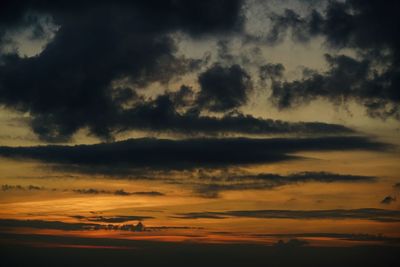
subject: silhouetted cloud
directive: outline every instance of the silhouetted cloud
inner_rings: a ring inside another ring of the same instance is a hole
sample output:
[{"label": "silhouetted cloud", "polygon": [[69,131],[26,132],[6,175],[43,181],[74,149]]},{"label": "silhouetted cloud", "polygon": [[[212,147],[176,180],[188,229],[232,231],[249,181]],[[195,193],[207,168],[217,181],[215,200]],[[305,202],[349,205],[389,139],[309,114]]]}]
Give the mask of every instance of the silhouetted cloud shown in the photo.
[{"label": "silhouetted cloud", "polygon": [[262,81],[270,80],[274,81],[277,79],[282,78],[285,69],[283,65],[279,63],[277,64],[268,63],[259,67],[259,76]]},{"label": "silhouetted cloud", "polygon": [[118,216],[100,216],[86,217],[84,218],[88,221],[95,222],[117,223],[121,223],[129,221],[140,221],[148,219],[152,219],[154,217],[148,216],[124,216],[120,215]]},{"label": "silhouetted cloud", "polygon": [[387,196],[379,203],[383,204],[387,204],[387,205],[391,204],[391,203],[396,201],[396,198],[389,195],[390,196]]},{"label": "silhouetted cloud", "polygon": [[353,175],[324,172],[302,172],[286,175],[282,175],[270,173],[248,174],[219,174],[214,176],[212,175],[204,177],[207,183],[194,185],[196,192],[202,196],[214,198],[219,196],[219,192],[234,190],[270,189],[287,185],[311,182],[331,183],[336,182],[346,182],[350,183],[371,182],[375,181],[378,177],[370,176]]},{"label": "silhouetted cloud", "polygon": [[150,196],[163,196],[166,194],[156,191],[141,191],[137,192],[134,192],[131,194],[135,195]]},{"label": "silhouetted cloud", "polygon": [[87,189],[74,189],[71,191],[81,194],[112,194],[120,196],[129,196],[133,195],[150,196],[163,196],[166,194],[156,191],[144,191],[132,192],[128,192],[122,189],[114,190],[116,191],[102,190],[90,188],[89,188]]},{"label": "silhouetted cloud", "polygon": [[27,220],[5,219],[0,219],[0,227],[25,227],[41,229],[47,229],[64,230],[68,231],[83,230],[87,230],[96,229],[101,226],[97,224],[85,223],[69,223],[58,221],[33,220]]},{"label": "silhouetted cloud", "polygon": [[213,111],[227,111],[244,105],[247,101],[249,92],[252,88],[251,78],[241,66],[237,65],[233,65],[229,67],[224,67],[220,65],[214,65],[199,76],[199,82],[201,89],[197,101],[199,105]]},{"label": "silhouetted cloud", "polygon": [[298,42],[305,42],[316,36],[324,37],[328,46],[338,49],[353,49],[356,53],[355,57],[341,55],[337,56],[327,55],[326,58],[329,65],[328,71],[321,73],[317,71],[304,75],[302,79],[288,82],[278,82],[273,85],[273,92],[272,99],[281,108],[289,108],[296,105],[306,103],[317,98],[324,98],[336,103],[344,103],[350,100],[354,100],[363,105],[372,117],[392,117],[400,120],[400,97],[398,88],[400,84],[400,39],[396,31],[400,25],[400,21],[395,10],[400,8],[399,2],[393,1],[372,1],[364,2],[356,0],[348,0],[344,1],[329,1],[323,11],[312,10],[302,17],[293,10],[288,9],[282,14],[271,14],[272,28],[264,41],[274,44],[283,40],[286,33],[290,28],[293,39]]},{"label": "silhouetted cloud", "polygon": [[381,151],[390,148],[385,144],[374,141],[366,137],[354,136],[348,137],[289,138],[251,139],[243,138],[199,139],[174,140],[145,138],[139,139],[131,139],[123,141],[90,145],[58,146],[53,145],[30,147],[0,147],[0,155],[13,158],[30,158],[53,164],[59,165],[63,168],[85,172],[92,172],[122,174],[128,170],[150,168],[168,170],[194,168],[267,163],[297,158],[290,153],[305,151],[366,150]]},{"label": "silhouetted cloud", "polygon": [[145,196],[155,196],[153,197],[161,196],[165,196],[165,194],[161,192],[155,191],[144,191],[132,192],[128,192],[122,189],[119,189],[114,191],[99,189],[92,188],[74,189],[65,189],[49,188],[38,186],[31,185],[27,186],[17,185],[12,185],[4,184],[0,187],[2,191],[12,191],[16,190],[25,191],[41,191],[45,190],[50,191],[59,191],[66,192],[70,191],[81,194],[91,194],[95,195],[100,194],[112,194],[120,196],[130,196],[134,195]]},{"label": "silhouetted cloud", "polygon": [[221,219],[231,217],[241,217],[265,219],[297,219],[301,220],[306,219],[313,220],[324,219],[330,219],[334,220],[341,219],[357,219],[384,222],[400,222],[400,211],[396,210],[389,210],[370,208],[365,208],[363,209],[353,209],[347,210],[343,209],[329,210],[244,210],[236,211],[214,212],[194,212],[177,214],[176,218],[187,219],[193,219],[210,218]]},{"label": "silhouetted cloud", "polygon": [[389,244],[393,244],[400,243],[400,238],[395,237],[391,237],[380,234],[370,234],[364,233],[366,234],[358,233],[321,233],[316,232],[312,233],[301,233],[279,234],[257,234],[254,236],[261,237],[267,237],[290,238],[331,238],[343,240],[356,241],[382,241]]},{"label": "silhouetted cloud", "polygon": [[392,192],[385,197],[380,201],[380,203],[386,205],[390,205],[392,203],[397,201],[397,197],[399,196],[400,190],[400,183],[397,183],[392,186]]},{"label": "silhouetted cloud", "polygon": [[38,186],[32,185],[25,186],[19,185],[14,185],[4,184],[1,186],[1,190],[3,191],[18,190],[24,190],[35,191],[46,190],[46,188]]},{"label": "silhouetted cloud", "polygon": [[[148,227],[143,225],[142,220],[151,219],[154,217],[146,216],[115,216],[107,217],[103,216],[89,217],[78,215],[70,217],[80,220],[89,221],[89,222],[76,223],[56,221],[38,220],[29,220],[7,219],[0,219],[0,225],[3,231],[8,228],[24,228],[47,229],[70,231],[77,231],[88,230],[92,231],[97,230],[113,230],[137,232],[140,231],[152,232],[170,230],[189,230],[187,229],[196,230],[203,229],[202,227],[180,226],[152,226]],[[120,224],[130,221],[140,221],[136,224]],[[97,223],[90,223],[92,222],[99,222]]]},{"label": "silhouetted cloud", "polygon": [[294,238],[292,238],[285,242],[284,240],[278,240],[274,245],[275,247],[280,248],[288,249],[292,249],[304,246],[309,244],[309,242],[305,240]]},{"label": "silhouetted cloud", "polygon": [[[177,93],[169,93],[158,96],[154,100],[142,101],[137,102],[133,107],[126,110],[119,116],[114,118],[110,124],[115,126],[116,129],[127,130],[146,130],[154,132],[166,132],[190,135],[212,135],[216,136],[220,135],[239,134],[257,134],[261,135],[270,134],[321,134],[325,135],[340,134],[350,134],[355,132],[353,130],[342,125],[316,122],[288,122],[277,120],[258,118],[251,115],[246,115],[236,111],[226,113],[219,117],[208,115],[201,115],[197,103],[205,102],[201,105],[210,105],[214,100],[200,100],[205,93],[199,92],[198,97],[190,100],[184,99],[195,93],[186,87],[182,87]],[[227,100],[226,95],[220,96],[222,100],[215,100],[215,101],[237,101],[235,100]],[[207,95],[203,97],[210,98],[215,98],[216,96]],[[178,108],[185,107],[184,111],[178,112]],[[221,102],[217,105],[224,105]],[[212,94],[217,93],[213,90]]]},{"label": "silhouetted cloud", "polygon": [[[237,32],[242,28],[243,22],[241,11],[242,1],[207,1],[198,2],[149,0],[151,1],[85,1],[79,2],[61,1],[41,1],[37,5],[27,1],[1,3],[0,19],[0,42],[4,41],[6,35],[26,26],[37,25],[34,21],[25,21],[27,14],[49,15],[59,28],[41,53],[34,57],[24,58],[13,52],[0,54],[0,103],[9,108],[24,112],[29,112],[32,117],[31,126],[34,132],[45,141],[66,141],[78,130],[87,127],[93,135],[110,140],[116,127],[113,122],[126,113],[120,101],[129,102],[133,94],[125,90],[124,98],[113,85],[115,81],[123,79],[130,81],[132,91],[139,87],[144,87],[153,82],[167,83],[174,77],[197,69],[201,64],[201,59],[191,59],[176,55],[177,47],[171,33],[182,32],[195,37],[212,34]],[[24,79],[19,79],[23,73]]]}]

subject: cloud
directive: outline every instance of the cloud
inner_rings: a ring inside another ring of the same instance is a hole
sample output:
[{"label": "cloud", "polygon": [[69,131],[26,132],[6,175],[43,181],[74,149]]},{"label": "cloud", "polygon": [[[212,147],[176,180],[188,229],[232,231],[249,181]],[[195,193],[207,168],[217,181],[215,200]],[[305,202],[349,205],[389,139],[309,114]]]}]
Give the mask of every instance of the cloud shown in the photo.
[{"label": "cloud", "polygon": [[[133,2],[121,1],[57,2],[43,1],[36,6],[27,1],[2,5],[0,17],[0,42],[5,39],[6,33],[15,31],[25,26],[24,17],[30,13],[49,15],[58,27],[52,39],[37,56],[26,58],[14,53],[0,53],[0,103],[9,108],[23,112],[29,112],[32,118],[31,127],[40,138],[47,141],[66,141],[77,131],[82,128],[88,128],[91,133],[104,139],[111,139],[115,128],[114,121],[125,114],[120,98],[114,99],[114,82],[127,79],[132,86],[131,90],[143,87],[153,82],[167,83],[173,78],[197,69],[201,60],[191,59],[176,55],[177,47],[171,33],[182,32],[193,37],[222,33],[232,33],[241,29],[243,22],[241,11],[242,0],[192,2],[167,0],[167,1],[150,0]],[[125,102],[129,101],[129,95],[125,95]]]},{"label": "cloud", "polygon": [[259,67],[259,76],[262,81],[270,80],[274,81],[283,77],[284,71],[285,69],[283,65],[279,63],[277,64],[269,63]]},{"label": "cloud", "polygon": [[271,100],[281,109],[285,109],[295,107],[319,98],[325,98],[338,105],[346,103],[350,100],[354,100],[360,103],[366,107],[368,114],[374,117],[384,117],[392,116],[399,119],[398,101],[397,96],[392,91],[395,84],[383,77],[373,73],[376,71],[371,68],[371,62],[368,60],[358,60],[344,55],[334,56],[326,54],[326,59],[329,65],[328,71],[321,73],[315,71],[306,73],[302,79],[289,82],[285,81],[284,82],[276,81],[272,84],[272,91]]},{"label": "cloud", "polygon": [[392,193],[389,194],[384,198],[380,201],[380,203],[386,205],[390,205],[392,203],[397,201],[397,197],[399,196],[400,188],[400,183],[397,183],[392,186]]},{"label": "cloud", "polygon": [[391,196],[386,196],[380,203],[382,204],[386,204],[387,205],[391,204],[391,203],[396,201],[396,198]]},{"label": "cloud", "polygon": [[268,163],[297,158],[290,153],[305,151],[332,151],[339,150],[343,151],[362,150],[371,150],[380,151],[388,149],[388,145],[374,141],[366,137],[354,136],[347,137],[290,138],[249,139],[245,138],[214,138],[175,140],[145,138],[139,139],[131,139],[123,141],[90,145],[60,146],[55,145],[26,147],[0,147],[0,155],[5,157],[18,158],[30,158],[57,165],[63,168],[84,172],[95,172],[113,174],[123,174],[135,169],[144,169],[149,168],[165,170],[178,170],[195,168],[216,167]]},{"label": "cloud", "polygon": [[163,196],[166,194],[156,191],[141,191],[137,192],[133,192],[132,194],[136,195],[149,196]]},{"label": "cloud", "polygon": [[61,189],[53,188],[51,189],[39,186],[30,185],[28,186],[3,184],[1,187],[1,191],[6,191],[19,190],[23,191],[27,190],[32,191],[41,191],[46,190],[51,191],[55,191],[59,190],[65,192],[70,191],[81,194],[95,194],[93,195],[102,194],[112,194],[120,196],[130,196],[134,195],[147,196],[151,196],[155,197],[160,196],[165,196],[165,194],[161,192],[155,191],[144,191],[132,192],[128,192],[122,189],[120,189],[113,191],[98,189],[91,188],[83,189]]},{"label": "cloud", "polygon": [[0,219],[0,227],[25,227],[41,229],[47,229],[64,230],[68,231],[83,230],[88,230],[95,229],[100,226],[98,224],[82,223],[69,223],[58,221],[31,220],[26,220],[6,219]]},{"label": "cloud", "polygon": [[32,185],[27,186],[17,185],[12,185],[4,184],[1,186],[1,190],[3,191],[18,190],[23,190],[35,191],[46,190],[46,188],[38,186]]},{"label": "cloud", "polygon": [[84,218],[88,221],[95,222],[118,223],[121,223],[131,221],[142,221],[148,219],[153,219],[153,217],[149,216],[105,216],[96,216],[92,217],[88,217]]},{"label": "cloud", "polygon": [[[162,226],[138,227],[140,221],[153,218],[148,216],[122,216],[104,217],[100,216],[94,217],[87,217],[78,215],[70,217],[80,220],[85,220],[100,223],[70,223],[58,221],[34,220],[1,219],[0,220],[0,225],[2,229],[19,227],[24,228],[47,229],[70,231],[75,231],[88,230],[92,231],[97,230],[103,230],[136,231],[154,232],[168,230],[188,230],[186,229],[196,230],[203,229],[202,227],[180,226]],[[129,221],[139,221],[138,224],[119,224]],[[108,223],[106,224],[99,224],[101,223]]]},{"label": "cloud", "polygon": [[250,76],[240,65],[233,65],[229,67],[224,67],[220,65],[214,65],[199,76],[199,82],[201,89],[197,101],[201,107],[205,107],[211,111],[218,111],[216,112],[231,110],[239,107],[243,105],[247,102],[249,92],[252,90],[252,85]]},{"label": "cloud", "polygon": [[349,233],[294,233],[292,234],[257,234],[254,236],[261,237],[267,237],[290,238],[333,238],[342,240],[357,241],[382,241],[389,244],[395,244],[400,242],[400,238],[385,236],[381,234],[371,234]]},{"label": "cloud", "polygon": [[[197,98],[189,99],[194,94],[189,87],[183,86],[178,92],[164,94],[150,100],[144,101],[139,101],[132,107],[125,110],[123,114],[113,119],[111,123],[115,129],[126,130],[146,130],[154,132],[164,132],[175,133],[193,136],[194,135],[209,135],[213,136],[235,134],[246,134],[250,135],[255,134],[261,135],[272,134],[321,134],[325,135],[340,134],[350,134],[355,132],[353,130],[342,125],[316,122],[288,122],[277,120],[258,118],[251,115],[246,115],[236,111],[226,113],[219,117],[208,115],[201,115],[199,107],[196,103],[201,103],[207,105],[208,101],[215,97],[210,94],[216,93],[199,93]],[[211,98],[206,101],[201,97]],[[217,105],[226,105],[221,102]],[[221,101],[228,98],[224,96]],[[178,111],[183,108],[183,111]]]},{"label": "cloud", "polygon": [[210,218],[221,219],[231,217],[240,217],[266,219],[296,219],[301,220],[305,219],[312,220],[326,219],[337,220],[343,220],[354,219],[367,220],[381,222],[400,222],[400,211],[396,210],[391,210],[368,208],[362,209],[354,209],[346,210],[342,209],[330,210],[244,210],[236,211],[214,212],[194,212],[177,214],[176,218],[187,219],[193,219]]},{"label": "cloud", "polygon": [[364,106],[368,114],[373,117],[400,119],[400,97],[398,88],[400,84],[400,39],[396,31],[400,25],[400,21],[395,11],[400,7],[397,1],[369,1],[365,3],[355,0],[348,0],[344,1],[329,1],[322,12],[314,9],[301,16],[293,10],[288,9],[282,14],[271,14],[272,27],[268,35],[264,38],[267,43],[277,44],[283,40],[289,29],[295,42],[306,42],[315,37],[321,36],[325,38],[327,46],[336,50],[345,49],[351,49],[357,55],[353,57],[342,55],[327,55],[326,58],[329,68],[326,72],[319,73],[318,71],[304,75],[302,79],[288,82],[276,82],[273,86],[272,100],[281,108],[290,108],[297,105],[307,103],[317,98],[324,98],[337,104],[341,104],[353,100]]},{"label": "cloud", "polygon": [[309,244],[309,242],[305,240],[294,238],[292,238],[285,242],[286,241],[281,240],[277,241],[274,245],[275,247],[280,248],[290,249],[291,248],[296,248],[305,246]]},{"label": "cloud", "polygon": [[233,190],[237,190],[272,189],[278,187],[295,184],[311,182],[331,183],[336,182],[354,183],[365,182],[374,182],[378,177],[370,176],[353,175],[324,172],[301,172],[287,175],[282,175],[270,173],[248,174],[219,174],[215,176],[212,175],[205,178],[206,183],[202,184],[195,184],[194,187],[196,192],[202,196],[207,197],[214,198],[218,197],[220,192]]},{"label": "cloud", "polygon": [[132,192],[128,192],[122,189],[120,189],[113,191],[106,190],[102,190],[90,188],[88,189],[74,189],[71,191],[81,194],[112,194],[120,196],[129,196],[133,195],[150,196],[163,196],[166,194],[156,191],[146,191]]}]

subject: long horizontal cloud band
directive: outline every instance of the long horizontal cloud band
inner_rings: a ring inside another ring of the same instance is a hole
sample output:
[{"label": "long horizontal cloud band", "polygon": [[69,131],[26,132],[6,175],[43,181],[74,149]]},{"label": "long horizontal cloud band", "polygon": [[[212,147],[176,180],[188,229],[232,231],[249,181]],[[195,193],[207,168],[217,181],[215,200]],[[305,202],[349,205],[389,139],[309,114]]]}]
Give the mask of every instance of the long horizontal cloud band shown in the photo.
[{"label": "long horizontal cloud band", "polygon": [[369,208],[365,208],[363,209],[356,209],[346,210],[342,209],[330,210],[248,210],[236,211],[214,212],[196,212],[177,214],[176,218],[189,219],[198,219],[202,218],[213,219],[221,219],[229,217],[241,217],[267,219],[334,219],[357,219],[384,222],[400,222],[400,211],[396,210],[389,210]]},{"label": "long horizontal cloud band", "polygon": [[62,146],[10,147],[0,147],[0,155],[15,158],[27,158],[34,159],[49,163],[77,166],[119,167],[132,168],[144,168],[148,167],[166,169],[180,169],[198,167],[214,167],[241,164],[254,164],[280,161],[295,158],[289,154],[304,151],[328,151],[343,150],[347,151],[363,149],[379,151],[387,149],[388,145],[374,141],[366,137],[354,136],[350,137],[289,138],[253,139],[242,138],[200,139],[173,140],[144,138],[140,139],[132,139],[111,143],[105,143],[90,145]]}]

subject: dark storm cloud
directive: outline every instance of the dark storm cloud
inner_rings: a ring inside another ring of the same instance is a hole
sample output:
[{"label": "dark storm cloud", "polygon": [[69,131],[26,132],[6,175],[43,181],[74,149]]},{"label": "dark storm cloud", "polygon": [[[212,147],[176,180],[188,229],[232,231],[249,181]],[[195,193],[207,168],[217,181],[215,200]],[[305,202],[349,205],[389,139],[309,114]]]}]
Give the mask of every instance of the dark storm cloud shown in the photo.
[{"label": "dark storm cloud", "polygon": [[309,34],[304,28],[306,21],[298,15],[294,10],[286,9],[283,15],[276,14],[274,13],[270,14],[271,28],[266,37],[265,36],[265,41],[270,44],[275,44],[279,43],[283,41],[286,35],[288,29],[292,29],[292,38],[296,41],[303,42],[309,40]]},{"label": "dark storm cloud", "polygon": [[239,65],[233,65],[229,67],[224,67],[220,65],[214,65],[199,76],[199,82],[201,89],[197,101],[199,105],[213,111],[220,112],[234,109],[243,105],[247,102],[249,92],[251,91],[252,87],[251,79],[248,73]]},{"label": "dark storm cloud", "polygon": [[[362,94],[368,80],[369,72],[369,61],[360,62],[352,58],[345,56],[336,56],[326,55],[326,59],[329,64],[329,69],[326,73],[310,72],[307,73],[302,80],[297,80],[290,82],[275,82],[272,86],[273,91],[272,98],[277,101],[277,105],[281,108],[289,108],[297,104],[306,102],[314,99],[318,97],[327,98],[335,102],[341,103],[351,98],[358,98],[363,99]],[[342,95],[342,98],[337,97]]]},{"label": "dark storm cloud", "polygon": [[194,35],[199,34],[215,33],[238,30],[242,28],[243,18],[241,14],[242,1],[223,1],[225,0],[214,1],[208,0],[200,2],[189,2],[182,0],[164,0],[128,1],[122,0],[112,1],[104,0],[96,1],[92,0],[86,1],[55,1],[41,0],[37,1],[23,0],[18,2],[12,1],[3,1],[1,4],[0,25],[6,27],[11,27],[19,25],[28,12],[35,12],[49,14],[53,16],[57,19],[57,23],[67,22],[75,16],[84,12],[95,12],[96,9],[105,7],[109,8],[122,7],[130,12],[134,12],[136,16],[145,15],[137,22],[141,22],[146,30],[156,29],[159,30],[180,29]]},{"label": "dark storm cloud", "polygon": [[33,131],[43,139],[49,141],[66,141],[78,130],[87,127],[95,135],[109,140],[115,127],[114,121],[125,113],[119,102],[113,99],[112,82],[119,79],[127,79],[135,87],[142,87],[156,81],[165,83],[174,77],[198,68],[199,60],[175,56],[176,44],[169,34],[178,31],[182,31],[192,36],[198,36],[223,32],[227,33],[239,30],[242,24],[241,1],[204,1],[198,2],[149,0],[151,1],[83,1],[79,2],[61,1],[37,1],[2,2],[0,9],[0,37],[20,26],[25,15],[31,12],[51,16],[59,28],[54,37],[39,55],[25,59],[13,53],[0,54],[0,103],[7,107],[24,112],[29,112],[33,118],[31,124]]},{"label": "dark storm cloud", "polygon": [[[229,112],[220,117],[200,115],[200,110],[196,107],[194,94],[189,87],[182,86],[180,90],[176,92],[172,92],[161,95],[152,100],[138,102],[134,107],[125,110],[123,114],[113,119],[112,123],[117,129],[126,130],[146,130],[156,132],[166,132],[190,135],[226,135],[238,133],[243,134],[321,134],[327,135],[334,134],[347,134],[354,133],[353,130],[342,125],[316,122],[287,122],[279,120],[265,119],[243,114],[238,112]],[[185,106],[190,108],[182,112],[177,110]],[[230,97],[222,97],[218,102],[221,103]],[[208,97],[212,97],[211,92]]]},{"label": "dark storm cloud", "polygon": [[207,167],[215,167],[275,162],[297,158],[289,154],[304,151],[330,151],[375,150],[379,151],[389,149],[388,145],[371,140],[367,137],[354,136],[350,137],[289,138],[251,139],[243,138],[197,139],[174,140],[145,138],[139,139],[132,139],[111,143],[104,143],[91,145],[59,146],[54,145],[30,147],[0,147],[0,155],[13,158],[30,158],[53,164],[60,165],[72,170],[76,167],[78,171],[89,172],[94,172],[114,174],[123,173],[128,170],[150,168],[168,170]]},{"label": "dark storm cloud", "polygon": [[287,185],[311,182],[331,183],[336,182],[346,182],[350,183],[371,182],[375,181],[378,177],[331,173],[327,172],[302,172],[286,175],[282,175],[270,173],[250,174],[231,174],[206,177],[207,181],[210,181],[210,183],[195,185],[195,191],[202,196],[212,198],[218,197],[220,192],[234,190],[270,189]]},{"label": "dark storm cloud", "polygon": [[271,15],[272,28],[267,38],[268,42],[275,43],[281,41],[286,33],[290,29],[294,40],[304,42],[313,37],[320,36],[325,37],[327,45],[336,49],[348,48],[354,49],[357,54],[355,58],[347,56],[326,56],[329,67],[328,71],[324,73],[316,72],[310,75],[304,75],[303,79],[291,82],[275,83],[273,87],[273,99],[280,108],[289,108],[297,104],[306,103],[317,98],[325,98],[335,103],[341,103],[354,100],[363,105],[370,116],[383,118],[392,117],[400,120],[400,94],[398,89],[400,85],[400,39],[397,32],[400,25],[400,19],[396,12],[400,7],[398,1],[372,1],[348,0],[346,1],[329,1],[326,8],[322,13],[313,9],[308,15],[302,17],[292,10],[286,10],[283,15]]},{"label": "dark storm cloud", "polygon": [[362,209],[345,210],[341,209],[333,210],[250,210],[236,211],[214,212],[196,212],[177,214],[176,218],[189,219],[210,218],[223,219],[221,218],[236,217],[256,218],[265,219],[315,219],[313,220],[322,219],[333,219],[331,220],[357,219],[384,222],[400,222],[400,211],[396,210],[389,210],[369,208]]}]

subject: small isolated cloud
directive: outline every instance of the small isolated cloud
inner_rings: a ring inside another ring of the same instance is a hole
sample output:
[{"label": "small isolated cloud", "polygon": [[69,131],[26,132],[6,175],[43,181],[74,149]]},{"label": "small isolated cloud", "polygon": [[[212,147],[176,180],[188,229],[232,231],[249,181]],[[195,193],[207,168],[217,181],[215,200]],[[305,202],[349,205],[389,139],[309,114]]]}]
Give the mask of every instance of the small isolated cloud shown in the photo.
[{"label": "small isolated cloud", "polygon": [[396,201],[396,198],[391,196],[387,196],[379,203],[383,204],[387,204],[387,205],[391,204],[391,203]]}]

